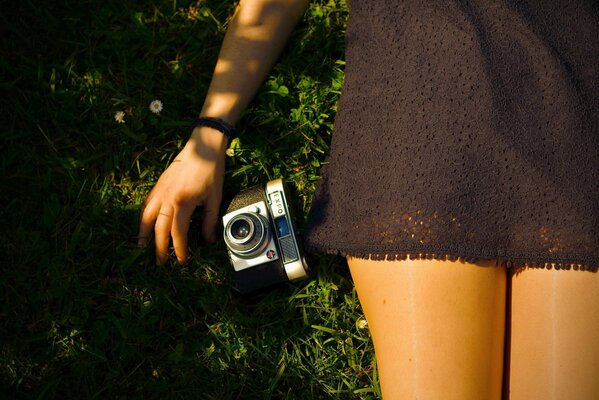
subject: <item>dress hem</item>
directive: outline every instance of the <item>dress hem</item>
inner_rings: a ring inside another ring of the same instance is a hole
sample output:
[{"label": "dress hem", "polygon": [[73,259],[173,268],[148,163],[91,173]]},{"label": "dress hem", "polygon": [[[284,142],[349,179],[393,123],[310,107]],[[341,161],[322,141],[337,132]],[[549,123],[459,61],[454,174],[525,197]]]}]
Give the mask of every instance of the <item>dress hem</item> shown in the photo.
[{"label": "dress hem", "polygon": [[401,250],[379,245],[333,244],[329,247],[307,243],[305,247],[307,252],[342,256],[373,260],[399,261],[408,259],[413,260],[420,260],[425,259],[429,260],[454,261],[460,260],[464,262],[475,263],[480,260],[496,260],[496,267],[505,265],[509,268],[531,268],[565,270],[577,270],[595,272],[599,271],[599,261],[594,261],[578,257],[559,256],[549,257],[545,254],[517,253],[470,249],[435,248],[429,246],[425,247],[406,247]]}]

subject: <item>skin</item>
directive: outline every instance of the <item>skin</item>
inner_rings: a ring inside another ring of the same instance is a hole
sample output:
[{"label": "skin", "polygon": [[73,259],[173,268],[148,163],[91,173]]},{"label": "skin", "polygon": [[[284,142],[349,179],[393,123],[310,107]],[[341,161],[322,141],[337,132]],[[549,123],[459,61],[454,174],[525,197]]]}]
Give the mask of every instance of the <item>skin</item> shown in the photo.
[{"label": "skin", "polygon": [[421,260],[381,261],[348,258],[348,264],[373,339],[383,399],[438,399],[473,400],[480,399],[497,400],[501,398],[503,369],[506,285],[506,268],[495,266],[495,260],[473,264],[460,261]]},{"label": "skin", "polygon": [[383,399],[508,399],[512,400],[547,399],[599,399],[599,381],[595,377],[599,364],[599,278],[595,272],[528,268],[517,272],[495,264],[493,260],[472,263],[430,260],[378,261],[348,258],[348,263],[374,344]]},{"label": "skin", "polygon": [[[348,262],[374,342],[382,391],[386,399],[407,398],[430,399],[496,399],[501,397],[503,376],[507,377],[503,393],[513,399],[599,398],[598,380],[592,378],[599,367],[599,314],[599,278],[590,272],[530,270],[509,277],[504,267],[496,267],[494,261],[475,263],[428,260],[377,261],[349,258]],[[194,129],[187,143],[162,175],[146,199],[140,216],[139,245],[146,246],[153,231],[158,265],[167,261],[171,240],[178,261],[183,264],[189,256],[187,236],[190,218],[196,207],[203,206],[202,234],[205,240],[215,242],[224,177],[225,136],[212,128],[203,127]],[[200,115],[224,119],[233,126],[247,106],[282,50],[293,27],[306,8],[308,0],[242,0],[229,26]],[[505,337],[509,346],[504,349]]]},{"label": "skin", "polygon": [[596,376],[599,366],[599,279],[597,272],[535,269],[531,268],[516,273],[512,272],[510,331],[510,356],[506,374],[509,378],[509,396],[510,400],[527,399],[599,399],[599,381]]},{"label": "skin", "polygon": [[[191,137],[172,163],[163,173],[145,201],[141,212],[138,239],[139,246],[147,245],[153,230],[156,253],[156,264],[163,264],[169,257],[169,243],[171,238],[177,260],[185,264],[189,255],[187,238],[191,216],[196,207],[203,206],[202,233],[204,240],[211,242],[216,241],[216,229],[224,179],[225,150],[227,146],[226,138],[219,131],[206,127],[193,129]],[[307,7],[308,0],[247,0],[240,3],[226,33],[208,92],[200,115],[222,119],[234,125],[255,94],[282,50],[293,28]]]}]

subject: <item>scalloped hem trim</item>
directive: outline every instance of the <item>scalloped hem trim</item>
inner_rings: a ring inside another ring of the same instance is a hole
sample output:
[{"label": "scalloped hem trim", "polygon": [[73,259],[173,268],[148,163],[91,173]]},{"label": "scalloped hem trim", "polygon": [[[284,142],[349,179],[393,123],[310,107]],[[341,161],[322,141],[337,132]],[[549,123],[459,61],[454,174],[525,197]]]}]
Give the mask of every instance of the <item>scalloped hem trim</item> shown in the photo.
[{"label": "scalloped hem trim", "polygon": [[529,268],[564,270],[575,270],[595,272],[599,271],[599,263],[587,262],[551,261],[542,261],[527,259],[533,257],[514,257],[493,255],[485,256],[457,255],[456,252],[448,252],[444,251],[436,252],[424,252],[416,250],[403,252],[393,251],[365,251],[343,250],[328,248],[322,248],[318,246],[306,246],[307,251],[314,253],[322,253],[341,256],[345,258],[350,257],[371,260],[378,260],[397,261],[410,259],[411,260],[422,260],[461,261],[471,263],[484,260],[496,260],[496,267],[503,266],[516,269]]}]

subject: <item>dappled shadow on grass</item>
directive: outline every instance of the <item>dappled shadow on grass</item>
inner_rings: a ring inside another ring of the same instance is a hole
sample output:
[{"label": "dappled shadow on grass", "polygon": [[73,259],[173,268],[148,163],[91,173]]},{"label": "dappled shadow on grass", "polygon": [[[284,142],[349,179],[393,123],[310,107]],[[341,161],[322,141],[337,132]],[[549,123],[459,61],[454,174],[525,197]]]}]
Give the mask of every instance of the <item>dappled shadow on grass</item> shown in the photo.
[{"label": "dappled shadow on grass", "polygon": [[[135,246],[139,204],[188,134],[185,120],[196,115],[207,86],[231,5],[216,1],[180,5],[85,1],[52,3],[40,8],[17,2],[8,6],[0,27],[9,39],[0,44],[3,74],[1,108],[9,111],[1,143],[0,246],[2,260],[0,322],[0,385],[13,398],[118,398],[357,398],[352,390],[372,387],[372,352],[367,331],[356,327],[356,321],[362,318],[347,270],[339,258],[313,257],[313,277],[245,298],[232,292],[230,266],[223,245],[204,247],[192,231],[192,258],[186,266],[170,264],[156,268],[152,248],[140,249]],[[296,190],[299,209],[305,213],[326,151],[342,76],[344,5],[314,1],[277,67],[240,123],[242,135],[236,156],[228,159],[226,195],[230,196],[249,185],[276,176],[284,176]],[[148,112],[147,103],[158,96],[166,107],[159,116]],[[115,110],[126,111],[124,126],[113,122]]]},{"label": "dappled shadow on grass", "polygon": [[[336,259],[325,257],[311,259],[315,274],[307,280],[277,287],[253,296],[241,296],[232,290],[231,269],[223,244],[208,247],[192,242],[192,258],[186,266],[171,264],[155,267],[152,248],[138,249],[128,227],[137,220],[137,210],[97,196],[73,205],[87,210],[69,211],[59,204],[52,225],[56,231],[47,236],[44,231],[21,233],[18,238],[25,243],[33,237],[38,237],[12,256],[10,265],[19,266],[3,275],[4,296],[2,333],[7,339],[2,346],[2,377],[6,384],[25,397],[42,392],[70,397],[119,396],[168,397],[239,398],[320,398],[325,397],[352,398],[351,390],[341,379],[360,387],[369,386],[369,376],[364,374],[371,366],[367,331],[356,328],[356,321],[361,318],[347,270]],[[67,241],[59,240],[66,247],[59,253],[52,242],[58,233]],[[21,251],[31,252],[27,260],[19,256]],[[334,395],[339,389],[347,394]]]},{"label": "dappled shadow on grass", "polygon": [[[204,398],[263,398],[268,397],[305,398],[306,390],[318,397],[326,396],[326,385],[336,386],[343,373],[358,376],[364,362],[356,355],[368,345],[366,332],[355,329],[356,300],[346,274],[339,274],[335,263],[317,265],[318,274],[303,282],[283,286],[252,296],[242,296],[232,292],[229,265],[221,247],[195,248],[193,258],[187,266],[171,265],[154,267],[151,249],[136,250],[130,241],[128,245],[119,245],[113,254],[75,252],[76,265],[45,265],[51,273],[47,277],[45,290],[30,294],[31,307],[41,307],[35,320],[21,319],[28,341],[26,345],[16,337],[5,344],[3,358],[11,364],[14,380],[22,379],[18,386],[20,393],[32,393],[42,390],[71,397],[118,396],[171,397],[212,395]],[[130,211],[109,210],[121,220],[130,220],[136,215]],[[301,396],[286,392],[300,387]],[[97,243],[107,239],[100,234],[95,236]],[[20,301],[15,297],[7,304],[14,305]],[[102,259],[107,256],[113,262],[103,263]],[[346,315],[340,320],[336,313]],[[344,370],[353,364],[355,369]]]}]

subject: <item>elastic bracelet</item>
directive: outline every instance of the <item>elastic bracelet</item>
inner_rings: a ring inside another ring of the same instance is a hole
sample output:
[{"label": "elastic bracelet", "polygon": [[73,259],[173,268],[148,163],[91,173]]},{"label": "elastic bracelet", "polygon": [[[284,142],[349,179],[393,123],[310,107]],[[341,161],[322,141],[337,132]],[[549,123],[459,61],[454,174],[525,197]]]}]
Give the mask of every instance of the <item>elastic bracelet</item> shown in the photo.
[{"label": "elastic bracelet", "polygon": [[236,136],[236,129],[230,124],[219,118],[203,117],[193,121],[193,128],[200,126],[204,126],[213,128],[219,131],[225,135],[230,143]]}]

